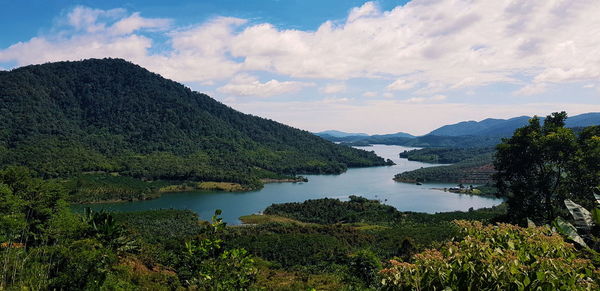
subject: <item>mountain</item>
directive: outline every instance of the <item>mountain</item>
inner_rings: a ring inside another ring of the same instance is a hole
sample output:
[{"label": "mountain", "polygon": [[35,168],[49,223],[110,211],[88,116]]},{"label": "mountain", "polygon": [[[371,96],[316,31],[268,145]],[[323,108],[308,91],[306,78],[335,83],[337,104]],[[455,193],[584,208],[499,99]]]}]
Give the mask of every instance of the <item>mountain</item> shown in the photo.
[{"label": "mountain", "polygon": [[524,116],[517,117],[506,120],[502,119],[495,119],[489,118],[478,122],[474,121],[465,121],[454,124],[443,126],[429,133],[428,135],[445,136],[465,136],[469,135],[480,136],[496,136],[495,131],[505,131],[506,128],[512,128],[511,133],[517,128],[525,125],[530,117]]},{"label": "mountain", "polygon": [[572,127],[570,128],[579,127],[584,127],[596,125],[600,125],[600,113],[596,112],[598,113],[588,113],[582,114],[567,118],[566,122],[565,123],[567,127]]},{"label": "mountain", "polygon": [[399,133],[388,134],[376,135],[372,135],[369,137],[374,138],[384,138],[382,139],[389,138],[415,138],[415,136],[404,132],[397,132]]},{"label": "mountain", "polygon": [[361,140],[369,139],[370,140],[378,140],[401,139],[411,139],[416,137],[407,133],[401,132],[390,134],[374,135],[370,135],[362,133],[349,133],[332,130],[316,133],[314,134],[325,139],[336,142],[345,142]]},{"label": "mountain", "polygon": [[318,136],[324,137],[325,136],[329,136],[339,138],[339,137],[358,136],[369,136],[368,134],[362,133],[350,133],[334,130],[328,130],[316,133],[314,133]]},{"label": "mountain", "polygon": [[340,173],[351,167],[385,165],[385,161],[373,153],[336,145],[306,131],[300,130],[269,120],[239,112],[211,98],[121,59],[91,59],[77,62],[61,62],[28,66],[0,73],[0,165],[24,165],[36,171],[43,177],[68,177],[84,172],[103,172],[149,180],[153,179],[236,182],[246,184],[256,183],[261,178],[274,178],[304,173]]},{"label": "mountain", "polygon": [[[518,117],[507,119],[485,119],[479,122],[473,121],[466,121],[444,126],[432,131],[427,135],[446,136],[476,136],[499,137],[504,137],[511,136],[517,128],[525,126],[531,117],[525,116]],[[571,128],[578,127],[582,127],[594,125],[600,125],[600,113],[587,113],[570,117],[566,121],[566,126]],[[543,116],[541,119],[543,122]]]}]

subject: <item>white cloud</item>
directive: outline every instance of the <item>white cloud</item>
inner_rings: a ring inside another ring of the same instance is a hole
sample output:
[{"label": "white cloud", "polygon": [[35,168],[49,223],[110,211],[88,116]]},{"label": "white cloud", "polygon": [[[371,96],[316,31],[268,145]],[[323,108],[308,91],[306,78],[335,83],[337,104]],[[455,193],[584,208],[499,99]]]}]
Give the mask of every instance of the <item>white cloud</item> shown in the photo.
[{"label": "white cloud", "polygon": [[375,2],[366,2],[360,7],[356,7],[351,10],[347,18],[347,21],[350,22],[356,21],[357,19],[365,17],[372,17],[380,15],[380,11]]},{"label": "white cloud", "polygon": [[[123,9],[100,10],[79,6],[66,15],[62,25],[51,35],[41,35],[0,50],[0,61],[19,65],[96,57],[120,57],[128,59],[170,78],[185,82],[205,82],[226,80],[238,74],[263,71],[291,78],[319,78],[334,82],[357,78],[399,78],[388,86],[388,90],[413,90],[415,95],[432,95],[459,88],[473,88],[495,83],[530,84],[517,92],[521,95],[541,93],[545,85],[569,82],[598,82],[600,76],[600,0],[561,0],[497,1],[447,0],[414,0],[384,12],[373,1],[352,9],[344,21],[326,21],[315,30],[282,29],[268,23],[255,24],[239,18],[219,17],[188,27],[173,27],[171,20],[160,18],[145,18],[137,12],[130,13]],[[159,52],[151,51],[154,44],[147,31],[157,31],[168,38],[170,47]],[[414,88],[421,83],[423,88]]]},{"label": "white cloud", "polygon": [[595,84],[587,84],[582,87],[584,88],[594,88],[595,86]]},{"label": "white cloud", "polygon": [[388,98],[393,98],[394,96],[394,94],[390,92],[386,92],[382,94],[383,97]]},{"label": "white cloud", "polygon": [[[530,116],[534,115],[545,116],[552,112],[565,110],[572,116],[583,113],[592,112],[600,112],[600,104],[531,103],[516,105],[510,104],[496,104],[492,106],[484,104],[449,103],[407,103],[402,100],[384,99],[372,99],[365,103],[357,104],[350,102],[329,102],[296,101],[287,103],[262,101],[227,104],[241,111],[265,117],[314,132],[333,128],[344,131],[375,133],[389,133],[401,131],[418,135],[425,134],[441,126],[467,120],[482,120],[486,118],[508,118],[525,115]],[[311,118],[307,119],[308,114]]]},{"label": "white cloud", "polygon": [[394,91],[398,91],[407,90],[413,88],[416,84],[416,82],[408,81],[403,79],[399,79],[395,81],[387,86],[386,89]]},{"label": "white cloud", "polygon": [[66,21],[72,28],[79,31],[94,32],[100,31],[106,29],[106,23],[100,22],[99,19],[104,18],[113,19],[124,16],[126,10],[119,8],[108,10],[94,9],[82,6],[78,6],[68,13]]},{"label": "white cloud", "polygon": [[514,93],[515,95],[524,96],[528,96],[541,94],[547,90],[547,85],[544,83],[532,83],[521,88],[515,92]]},{"label": "white cloud", "polygon": [[240,74],[235,77],[226,85],[217,89],[218,93],[219,92],[236,96],[244,96],[267,97],[300,91],[303,88],[309,86],[314,86],[314,84],[310,83],[291,81],[283,81],[272,80],[262,83],[256,77],[245,74]]},{"label": "white cloud", "polygon": [[171,21],[168,19],[164,19],[160,18],[152,19],[144,18],[139,15],[141,14],[137,12],[126,18],[122,19],[115,23],[111,27],[111,32],[118,35],[129,34],[141,29],[150,29],[161,30],[165,29],[170,25]]},{"label": "white cloud", "polygon": [[327,94],[331,94],[345,92],[346,90],[347,89],[345,84],[343,83],[335,83],[331,84],[328,84],[319,90],[323,93]]},{"label": "white cloud", "polygon": [[376,97],[378,95],[377,92],[371,91],[367,91],[362,94],[365,97]]},{"label": "white cloud", "polygon": [[[73,9],[66,17],[59,28],[59,32],[54,35],[34,37],[25,42],[18,42],[0,51],[0,62],[14,62],[18,65],[36,64],[50,61],[77,60],[89,58],[120,57],[145,65],[150,68],[154,68],[157,63],[148,53],[153,41],[148,37],[136,33],[141,31],[158,30],[165,30],[169,28],[171,21],[163,18],[142,18],[138,12],[128,15],[124,9],[101,10],[78,6]],[[163,70],[156,71],[164,74]]]},{"label": "white cloud", "polygon": [[433,95],[435,96],[427,97],[412,97],[403,101],[407,103],[424,103],[428,102],[433,103],[446,100],[447,98],[447,96],[443,95]]}]

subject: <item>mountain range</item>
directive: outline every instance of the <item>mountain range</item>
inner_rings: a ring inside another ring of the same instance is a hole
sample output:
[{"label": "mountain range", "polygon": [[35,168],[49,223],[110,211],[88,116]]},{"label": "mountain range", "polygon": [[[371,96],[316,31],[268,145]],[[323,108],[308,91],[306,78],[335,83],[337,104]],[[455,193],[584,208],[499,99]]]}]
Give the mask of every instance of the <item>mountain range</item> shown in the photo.
[{"label": "mountain range", "polygon": [[[508,119],[495,119],[489,118],[478,122],[476,121],[466,121],[444,126],[432,131],[427,135],[448,136],[479,136],[502,137],[510,136],[516,129],[526,125],[531,117],[527,116],[521,116]],[[600,113],[586,113],[584,114],[576,115],[568,118],[566,121],[566,126],[571,128],[591,126],[600,124]],[[539,118],[543,121],[543,117]]]},{"label": "mountain range", "polygon": [[[317,133],[320,136],[331,141],[338,142],[348,145],[361,146],[365,146],[371,144],[384,144],[399,145],[421,147],[484,147],[493,146],[499,142],[502,137],[508,137],[512,135],[516,129],[525,126],[532,117],[526,116],[521,116],[508,119],[496,119],[490,118],[479,121],[465,121],[440,127],[423,136],[415,136],[401,132],[394,134],[372,135],[344,133],[335,135],[328,134],[329,131]],[[566,126],[570,128],[578,128],[596,125],[600,125],[600,113],[586,113],[569,117],[566,121]],[[545,117],[540,117],[542,123]]]}]

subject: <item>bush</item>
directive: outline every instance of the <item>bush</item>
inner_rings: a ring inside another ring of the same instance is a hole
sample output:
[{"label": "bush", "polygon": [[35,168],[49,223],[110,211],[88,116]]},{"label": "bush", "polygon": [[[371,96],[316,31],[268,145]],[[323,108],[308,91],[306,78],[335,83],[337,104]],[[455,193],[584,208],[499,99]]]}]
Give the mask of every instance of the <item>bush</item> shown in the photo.
[{"label": "bush", "polygon": [[448,242],[439,250],[431,249],[415,255],[413,263],[392,260],[390,266],[380,272],[383,289],[404,290],[424,289],[429,290],[442,290],[449,287],[454,290],[597,290],[600,277],[600,270],[594,267],[590,260],[579,257],[573,245],[565,242],[559,234],[552,232],[548,227],[539,227],[523,228],[508,224],[502,224],[485,226],[479,222],[455,221],[465,236],[461,242]]}]

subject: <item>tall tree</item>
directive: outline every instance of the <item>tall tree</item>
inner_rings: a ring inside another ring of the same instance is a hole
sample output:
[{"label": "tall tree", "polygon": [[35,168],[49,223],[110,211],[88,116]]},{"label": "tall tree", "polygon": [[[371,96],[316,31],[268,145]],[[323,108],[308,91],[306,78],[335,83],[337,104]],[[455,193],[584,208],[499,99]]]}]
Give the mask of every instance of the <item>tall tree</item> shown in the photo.
[{"label": "tall tree", "polygon": [[[495,178],[500,192],[508,197],[509,213],[514,221],[521,221],[528,217],[537,222],[546,222],[552,220],[563,207],[562,201],[567,198],[583,201],[591,199],[592,187],[598,180],[598,164],[593,164],[600,155],[594,154],[598,149],[598,129],[587,129],[578,138],[573,131],[564,127],[567,115],[564,111],[547,116],[542,127],[539,118],[535,117],[530,120],[527,126],[517,129],[511,138],[503,139],[502,143],[497,146],[497,152],[494,164],[497,171]],[[595,179],[582,183],[582,177],[596,176]]]}]

